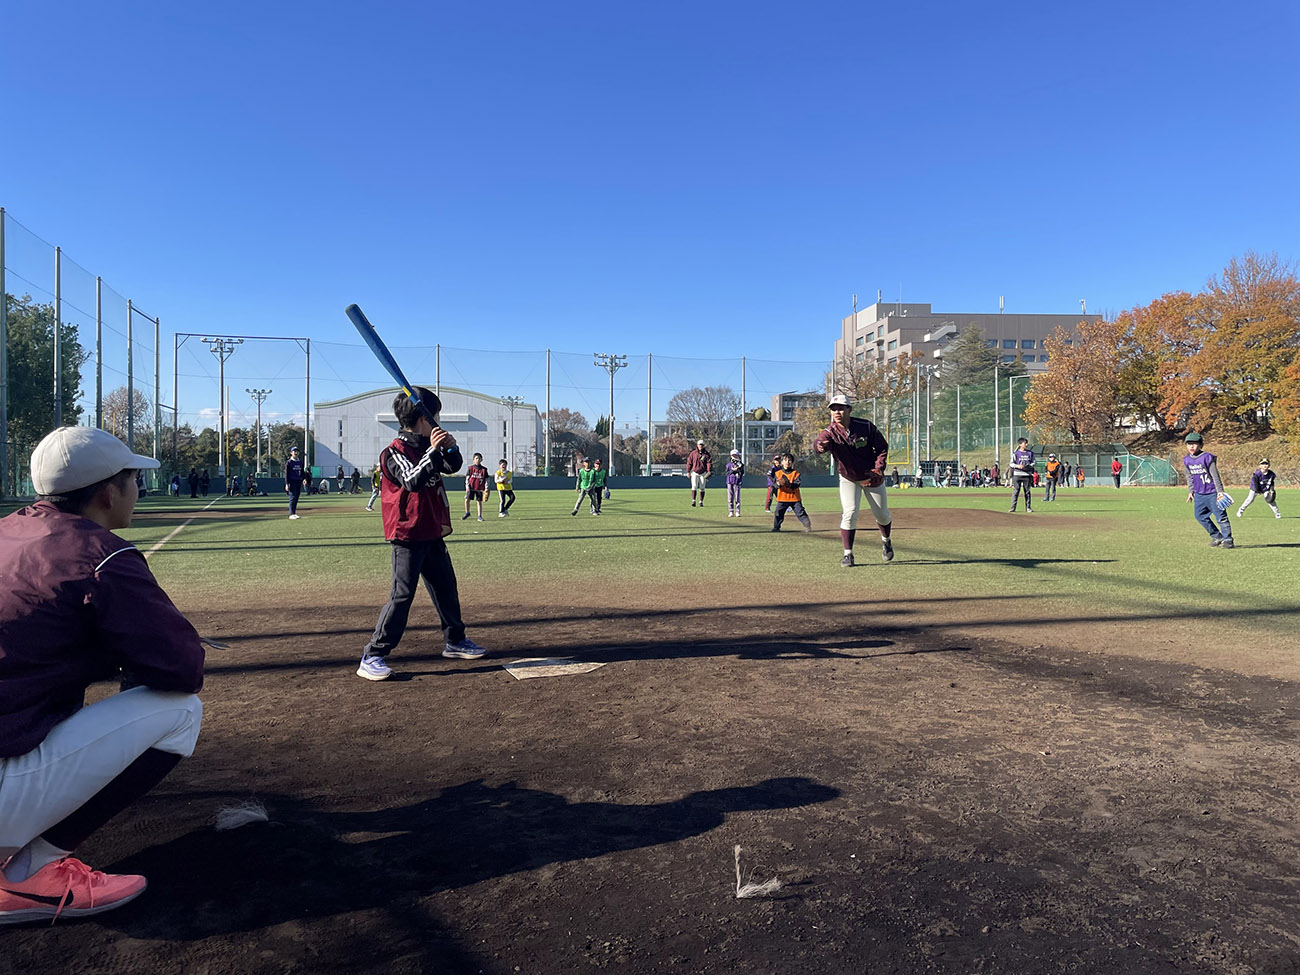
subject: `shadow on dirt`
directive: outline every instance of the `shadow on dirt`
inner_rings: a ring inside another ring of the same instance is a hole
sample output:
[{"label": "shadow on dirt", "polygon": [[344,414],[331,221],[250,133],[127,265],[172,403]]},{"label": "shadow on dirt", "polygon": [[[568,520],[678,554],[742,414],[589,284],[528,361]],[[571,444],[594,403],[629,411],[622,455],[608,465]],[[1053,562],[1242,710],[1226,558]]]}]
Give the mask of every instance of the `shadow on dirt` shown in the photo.
[{"label": "shadow on dirt", "polygon": [[[426,896],[523,871],[683,840],[716,829],[731,814],[744,811],[791,809],[839,798],[841,791],[804,777],[770,778],[754,784],[695,792],[670,802],[640,805],[611,802],[571,802],[559,794],[505,784],[494,788],[477,779],[443,791],[439,796],[408,805],[357,812],[325,812],[302,800],[282,795],[263,798],[272,821],[222,833],[206,828],[144,851],[112,866],[114,872],[143,873],[155,890],[168,892],[166,901],[154,896],[147,910],[125,909],[104,919],[132,937],[173,940],[260,929],[294,920],[348,914],[369,909],[401,909]],[[192,882],[195,863],[204,864],[204,883]]]}]

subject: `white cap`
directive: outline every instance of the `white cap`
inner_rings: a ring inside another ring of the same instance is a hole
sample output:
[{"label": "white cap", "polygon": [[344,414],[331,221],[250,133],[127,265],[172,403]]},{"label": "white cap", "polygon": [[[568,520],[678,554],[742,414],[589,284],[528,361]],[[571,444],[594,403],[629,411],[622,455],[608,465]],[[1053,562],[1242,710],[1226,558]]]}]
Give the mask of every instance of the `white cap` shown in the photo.
[{"label": "white cap", "polygon": [[740,456],[740,451],[734,448],[730,451],[730,455],[735,456]]},{"label": "white cap", "polygon": [[697,440],[697,445],[704,445],[705,443],[706,442],[702,439],[698,439],[700,440]]},{"label": "white cap", "polygon": [[828,407],[840,405],[846,407],[850,407],[851,403],[849,398],[846,394],[840,393],[836,393],[829,399]]},{"label": "white cap", "polygon": [[31,456],[31,478],[35,491],[42,495],[61,495],[99,482],[128,469],[155,469],[161,465],[157,459],[133,453],[120,439],[105,431],[90,427],[66,426],[52,431],[36,447]]}]

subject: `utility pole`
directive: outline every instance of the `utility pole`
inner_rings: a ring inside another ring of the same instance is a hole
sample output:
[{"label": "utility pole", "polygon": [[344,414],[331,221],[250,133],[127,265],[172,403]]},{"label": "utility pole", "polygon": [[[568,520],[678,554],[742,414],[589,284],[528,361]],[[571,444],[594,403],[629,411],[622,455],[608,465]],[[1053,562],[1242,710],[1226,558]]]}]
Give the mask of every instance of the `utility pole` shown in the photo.
[{"label": "utility pole", "polygon": [[612,477],[614,472],[614,376],[618,370],[628,365],[626,355],[594,353],[594,366],[608,370],[610,377],[610,402],[609,425],[608,476]]},{"label": "utility pole", "polygon": [[526,401],[523,396],[507,396],[502,398],[502,404],[510,408],[509,433],[509,469],[514,470],[516,466],[515,451],[515,409]]},{"label": "utility pole", "polygon": [[225,467],[225,443],[226,431],[225,408],[226,386],[224,380],[224,364],[226,360],[244,340],[239,338],[203,337],[202,342],[209,345],[209,350],[219,359],[219,395],[220,405],[218,465],[218,473],[224,476],[226,472]]},{"label": "utility pole", "polygon": [[[246,388],[246,392],[250,394],[257,404],[257,422],[256,433],[257,459],[255,476],[262,475],[261,452],[262,435],[261,412],[261,406],[266,397],[274,391],[270,389],[252,389]],[[269,453],[269,442],[268,444],[268,455]]]}]

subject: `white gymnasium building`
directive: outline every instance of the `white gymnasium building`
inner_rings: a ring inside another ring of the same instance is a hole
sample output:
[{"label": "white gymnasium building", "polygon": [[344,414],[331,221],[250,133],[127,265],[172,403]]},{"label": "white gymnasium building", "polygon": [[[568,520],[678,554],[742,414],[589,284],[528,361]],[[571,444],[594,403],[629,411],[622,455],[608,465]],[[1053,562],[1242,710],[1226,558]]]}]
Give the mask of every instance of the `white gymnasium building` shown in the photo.
[{"label": "white gymnasium building", "polygon": [[[475,452],[481,453],[488,470],[495,471],[501,458],[510,459],[513,472],[524,476],[537,474],[539,450],[544,435],[542,418],[535,404],[523,403],[512,408],[499,399],[444,385],[437,391],[442,404],[440,424],[455,437],[467,464]],[[340,465],[348,475],[355,467],[368,476],[382,449],[397,435],[398,424],[392,408],[394,398],[402,391],[396,386],[359,394],[345,399],[314,404],[315,453],[312,460],[325,476],[332,476]]]}]

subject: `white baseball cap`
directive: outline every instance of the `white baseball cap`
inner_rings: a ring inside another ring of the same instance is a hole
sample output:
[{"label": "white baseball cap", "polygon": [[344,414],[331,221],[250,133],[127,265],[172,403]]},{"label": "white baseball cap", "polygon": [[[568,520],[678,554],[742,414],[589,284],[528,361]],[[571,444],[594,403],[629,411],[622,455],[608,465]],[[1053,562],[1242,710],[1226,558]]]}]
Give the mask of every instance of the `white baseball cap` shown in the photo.
[{"label": "white baseball cap", "polygon": [[35,491],[42,495],[61,495],[99,482],[128,469],[157,469],[161,463],[156,459],[133,453],[120,439],[105,431],[90,427],[66,426],[52,431],[38,445],[31,455],[31,478]]},{"label": "white baseball cap", "polygon": [[697,440],[697,445],[704,445],[705,443],[706,442],[702,439],[698,439],[700,440]]},{"label": "white baseball cap", "polygon": [[849,398],[846,394],[840,393],[836,393],[829,399],[828,407],[839,406],[850,407],[851,403]]},{"label": "white baseball cap", "polygon": [[740,456],[740,451],[737,449],[733,449],[729,452],[731,456]]}]

